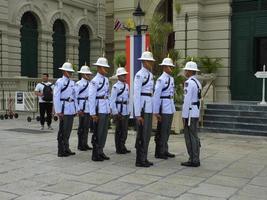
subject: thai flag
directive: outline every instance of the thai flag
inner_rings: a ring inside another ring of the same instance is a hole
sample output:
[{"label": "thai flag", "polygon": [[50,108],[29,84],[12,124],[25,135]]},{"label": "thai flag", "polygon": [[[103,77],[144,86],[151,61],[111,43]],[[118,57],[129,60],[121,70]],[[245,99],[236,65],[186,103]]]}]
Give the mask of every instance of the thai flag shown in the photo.
[{"label": "thai flag", "polygon": [[149,49],[150,43],[150,37],[148,33],[141,35],[130,35],[126,36],[126,69],[128,73],[127,76],[127,83],[129,84],[130,90],[130,102],[129,102],[131,117],[133,117],[133,91],[134,79],[135,75],[141,68],[141,61],[138,60],[141,56],[143,52]]},{"label": "thai flag", "polygon": [[114,24],[114,30],[117,31],[118,31],[118,30],[123,28],[123,25],[120,20],[116,19],[115,23]]}]

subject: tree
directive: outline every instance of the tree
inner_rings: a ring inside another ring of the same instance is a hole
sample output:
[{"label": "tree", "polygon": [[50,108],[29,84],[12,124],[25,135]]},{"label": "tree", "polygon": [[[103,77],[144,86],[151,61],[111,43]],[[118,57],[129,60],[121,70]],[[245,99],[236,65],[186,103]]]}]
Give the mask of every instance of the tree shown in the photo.
[{"label": "tree", "polygon": [[171,24],[167,22],[164,22],[164,15],[156,12],[153,16],[150,22],[149,28],[150,38],[150,50],[151,50],[156,61],[155,64],[156,67],[152,71],[157,75],[158,75],[162,72],[161,68],[157,67],[160,62],[166,57],[168,53],[167,48],[167,44],[168,36],[171,32],[172,34],[173,29]]}]

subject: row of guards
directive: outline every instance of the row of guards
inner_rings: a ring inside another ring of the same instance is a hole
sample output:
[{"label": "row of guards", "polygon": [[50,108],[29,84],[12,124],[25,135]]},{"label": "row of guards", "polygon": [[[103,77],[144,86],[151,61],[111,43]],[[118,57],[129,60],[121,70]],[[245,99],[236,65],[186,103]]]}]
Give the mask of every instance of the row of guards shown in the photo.
[{"label": "row of guards", "polygon": [[[132,99],[133,95],[133,83],[135,74],[140,70],[141,66],[141,61],[137,59],[142,56],[140,54],[150,47],[150,37],[148,33],[141,35],[126,35],[126,60],[127,60],[125,68],[129,72],[127,75],[127,82],[130,88],[130,103],[129,101],[130,108],[130,113],[132,113],[133,103]],[[5,119],[9,119],[18,118],[18,113],[15,113],[13,107],[18,111],[28,111],[33,113],[32,116],[27,116],[27,121],[30,122],[34,119],[37,121],[40,121],[40,116],[35,116],[34,112],[36,112],[35,104],[36,100],[35,95],[28,92],[23,92],[19,91],[15,93],[15,98],[11,98],[10,94],[6,100],[8,103],[7,109],[5,114],[1,114],[0,117],[1,120]],[[54,122],[58,120],[57,116],[53,115]]]}]

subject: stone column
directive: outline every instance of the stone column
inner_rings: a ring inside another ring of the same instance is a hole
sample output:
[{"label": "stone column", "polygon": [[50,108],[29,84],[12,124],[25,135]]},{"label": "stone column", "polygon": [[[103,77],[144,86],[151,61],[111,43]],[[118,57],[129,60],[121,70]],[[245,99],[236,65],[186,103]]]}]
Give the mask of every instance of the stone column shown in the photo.
[{"label": "stone column", "polygon": [[39,32],[38,43],[38,77],[42,77],[40,76],[44,73],[48,73],[50,77],[53,77],[53,45],[52,32],[44,30],[40,30]]}]

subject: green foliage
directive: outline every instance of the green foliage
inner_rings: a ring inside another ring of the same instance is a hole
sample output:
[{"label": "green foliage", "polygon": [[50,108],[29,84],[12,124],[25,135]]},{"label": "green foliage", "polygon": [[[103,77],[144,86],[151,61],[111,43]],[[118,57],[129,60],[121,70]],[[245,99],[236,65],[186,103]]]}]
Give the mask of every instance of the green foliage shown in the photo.
[{"label": "green foliage", "polygon": [[172,49],[169,52],[169,57],[172,58],[173,61],[176,66],[176,67],[173,68],[173,72],[172,75],[174,79],[175,89],[175,91],[174,100],[176,104],[182,104],[183,98],[183,84],[185,80],[185,78],[182,74],[182,71],[180,66],[179,65],[179,61],[180,61],[182,57],[180,51]]},{"label": "green foliage", "polygon": [[184,59],[183,64],[184,67],[186,63],[190,61],[196,62],[199,67],[200,63],[200,58],[195,56],[188,56]]},{"label": "green foliage", "polygon": [[123,53],[117,53],[116,55],[115,53],[114,59],[114,63],[116,67],[125,67],[126,63],[126,55]]},{"label": "green foliage", "polygon": [[202,73],[216,73],[218,69],[219,68],[223,67],[222,62],[221,64],[222,59],[220,58],[214,58],[214,59],[207,57],[209,56],[205,56],[200,58],[199,59],[200,65],[200,69]]},{"label": "green foliage", "polygon": [[73,69],[76,73],[79,69],[78,65],[74,64],[72,64],[73,65]]},{"label": "green foliage", "polygon": [[221,63],[222,58],[215,58],[213,59],[207,56],[201,57],[189,56],[184,60],[183,65],[184,65],[189,61],[193,61],[197,63],[198,67],[199,68],[201,73],[216,73],[218,68],[223,67],[223,65]]},{"label": "green foliage", "polygon": [[181,5],[179,0],[175,0],[175,10],[177,15],[179,15],[181,11]]},{"label": "green foliage", "polygon": [[156,75],[160,75],[162,71],[162,70],[158,65],[167,55],[167,43],[169,34],[173,32],[172,24],[168,23],[164,21],[164,15],[160,13],[154,13],[154,14],[150,22],[149,28],[150,38],[150,50],[151,50],[156,61],[155,64],[156,67],[153,70],[154,74]]}]

